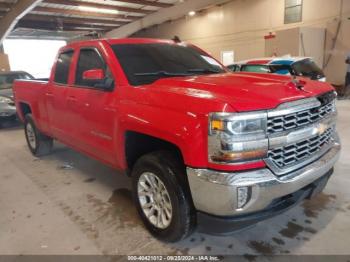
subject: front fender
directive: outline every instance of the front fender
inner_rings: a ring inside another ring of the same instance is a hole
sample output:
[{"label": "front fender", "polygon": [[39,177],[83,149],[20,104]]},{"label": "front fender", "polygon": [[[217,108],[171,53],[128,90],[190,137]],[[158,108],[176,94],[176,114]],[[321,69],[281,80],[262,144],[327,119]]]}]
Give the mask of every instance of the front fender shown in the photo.
[{"label": "front fender", "polygon": [[[128,113],[122,114],[123,118],[119,119],[120,127],[118,137],[118,151],[123,152],[125,144],[125,133],[128,131],[132,131],[158,138],[173,144],[179,148],[182,154],[184,161],[187,166],[198,167],[202,167],[206,165],[207,161],[207,148],[206,144],[207,138],[207,117],[203,115],[199,115],[189,112],[182,112],[165,109],[161,109],[147,105],[133,104],[129,104],[125,110]],[[120,154],[122,157],[118,164],[125,168],[126,164],[125,154]]]}]

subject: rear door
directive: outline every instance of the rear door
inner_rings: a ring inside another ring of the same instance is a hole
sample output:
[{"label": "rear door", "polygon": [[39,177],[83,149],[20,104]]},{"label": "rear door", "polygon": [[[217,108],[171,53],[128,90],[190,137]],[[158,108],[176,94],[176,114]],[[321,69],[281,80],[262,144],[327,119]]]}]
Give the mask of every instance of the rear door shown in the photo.
[{"label": "rear door", "polygon": [[70,113],[68,109],[67,100],[68,88],[73,57],[74,51],[70,49],[63,52],[59,54],[53,74],[51,78],[51,82],[48,86],[46,94],[46,105],[49,117],[51,132],[56,138],[64,142],[71,141],[72,135],[71,129],[72,127],[72,119]]},{"label": "rear door", "polygon": [[114,137],[116,109],[117,102],[113,91],[107,91],[97,85],[94,81],[88,80],[84,80],[83,75],[84,71],[102,69],[106,77],[114,81],[110,68],[102,54],[97,47],[81,47],[77,61],[74,84],[69,89],[68,97],[77,101],[69,105],[69,109],[74,118],[74,122],[78,123],[75,128],[75,138],[82,150],[106,162],[113,164],[116,158],[114,147]]}]

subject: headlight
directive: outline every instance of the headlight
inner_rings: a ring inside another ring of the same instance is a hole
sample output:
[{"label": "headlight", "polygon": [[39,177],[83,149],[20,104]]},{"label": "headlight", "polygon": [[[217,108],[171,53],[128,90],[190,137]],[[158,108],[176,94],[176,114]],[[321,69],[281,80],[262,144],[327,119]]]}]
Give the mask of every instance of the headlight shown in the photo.
[{"label": "headlight", "polygon": [[4,103],[9,104],[14,102],[9,98],[1,96],[0,97],[0,103]]},{"label": "headlight", "polygon": [[267,112],[254,112],[252,113],[212,113],[209,117],[209,128],[208,145],[209,161],[213,163],[234,163],[260,159],[266,158],[268,147],[268,141],[266,133],[267,125]]}]

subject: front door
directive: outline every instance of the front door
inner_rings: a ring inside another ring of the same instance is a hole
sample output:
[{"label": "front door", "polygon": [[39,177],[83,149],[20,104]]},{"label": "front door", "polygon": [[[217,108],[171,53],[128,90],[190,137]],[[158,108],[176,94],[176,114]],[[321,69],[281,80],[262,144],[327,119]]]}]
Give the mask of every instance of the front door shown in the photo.
[{"label": "front door", "polygon": [[77,100],[70,105],[70,110],[73,114],[77,124],[75,128],[78,143],[80,148],[91,155],[114,165],[116,157],[114,147],[115,137],[116,109],[116,97],[114,94],[115,91],[106,91],[94,81],[84,79],[83,73],[89,70],[103,69],[106,78],[112,80],[113,78],[108,66],[103,58],[97,48],[81,48],[76,67],[75,81],[71,88],[69,88],[68,95],[72,99]]}]

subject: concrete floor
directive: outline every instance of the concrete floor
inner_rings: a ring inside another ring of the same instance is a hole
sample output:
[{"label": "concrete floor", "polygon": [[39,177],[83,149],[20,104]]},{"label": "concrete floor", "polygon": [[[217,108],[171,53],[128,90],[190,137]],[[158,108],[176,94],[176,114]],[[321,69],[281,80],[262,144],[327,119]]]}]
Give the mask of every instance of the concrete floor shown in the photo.
[{"label": "concrete floor", "polygon": [[307,201],[284,214],[264,222],[248,230],[226,237],[218,237],[197,233],[179,244],[164,244],[151,237],[142,225],[133,206],[129,191],[130,185],[129,179],[103,165],[61,145],[56,145],[54,153],[41,159],[34,158],[28,151],[21,127],[4,128],[0,133],[0,254],[99,254],[122,255],[129,254],[152,255],[221,254],[244,255],[247,260],[251,260],[255,255],[290,254],[339,254],[350,254],[349,244],[350,240],[350,138],[349,134],[350,126],[350,101],[338,101],[339,119],[338,128],[342,137],[343,147],[342,156],[336,167],[335,173],[324,192],[312,201]]}]

